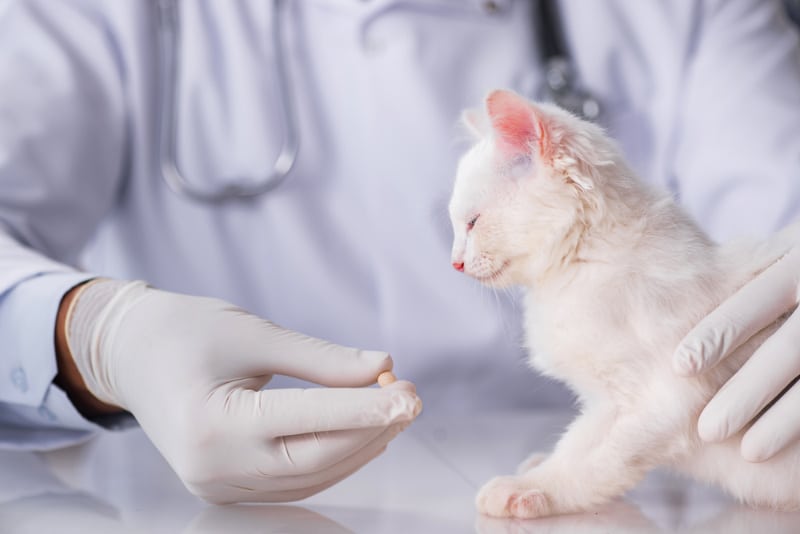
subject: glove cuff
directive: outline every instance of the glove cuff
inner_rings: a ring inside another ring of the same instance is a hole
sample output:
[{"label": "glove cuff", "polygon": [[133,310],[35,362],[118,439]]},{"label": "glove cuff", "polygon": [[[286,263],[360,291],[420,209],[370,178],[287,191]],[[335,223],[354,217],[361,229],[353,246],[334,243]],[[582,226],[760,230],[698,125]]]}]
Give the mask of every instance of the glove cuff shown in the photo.
[{"label": "glove cuff", "polygon": [[67,344],[77,367],[89,391],[101,401],[125,408],[114,386],[113,359],[104,343],[109,336],[110,331],[116,328],[119,319],[130,306],[131,302],[147,289],[146,283],[139,281],[124,281],[100,278],[93,280],[79,288],[78,292],[66,314],[66,334]]}]

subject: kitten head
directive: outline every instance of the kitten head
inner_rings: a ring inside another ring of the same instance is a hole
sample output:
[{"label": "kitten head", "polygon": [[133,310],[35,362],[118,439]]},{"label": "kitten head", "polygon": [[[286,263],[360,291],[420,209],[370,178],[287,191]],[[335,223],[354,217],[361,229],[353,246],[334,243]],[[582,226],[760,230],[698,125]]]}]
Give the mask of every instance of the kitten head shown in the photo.
[{"label": "kitten head", "polygon": [[509,91],[494,91],[486,97],[484,113],[468,110],[461,118],[477,142],[461,157],[449,206],[454,233],[452,260],[454,267],[486,284],[499,287],[514,284],[530,285],[543,272],[568,260],[578,243],[581,232],[600,209],[605,183],[603,169],[617,161],[616,150],[599,127],[581,120],[556,106],[532,103]]}]

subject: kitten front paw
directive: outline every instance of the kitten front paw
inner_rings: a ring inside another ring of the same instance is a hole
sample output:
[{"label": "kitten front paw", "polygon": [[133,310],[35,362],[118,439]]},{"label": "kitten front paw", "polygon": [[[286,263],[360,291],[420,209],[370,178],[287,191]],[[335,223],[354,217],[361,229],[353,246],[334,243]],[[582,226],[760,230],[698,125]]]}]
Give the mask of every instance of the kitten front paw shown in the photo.
[{"label": "kitten front paw", "polygon": [[515,472],[519,475],[521,475],[531,470],[536,467],[540,464],[547,458],[548,454],[540,452],[533,453],[520,464]]},{"label": "kitten front paw", "polygon": [[550,507],[548,498],[541,490],[537,489],[531,480],[522,476],[501,476],[491,480],[482,487],[476,499],[476,505],[480,513],[495,517],[511,517],[527,519],[545,516],[550,514]]}]

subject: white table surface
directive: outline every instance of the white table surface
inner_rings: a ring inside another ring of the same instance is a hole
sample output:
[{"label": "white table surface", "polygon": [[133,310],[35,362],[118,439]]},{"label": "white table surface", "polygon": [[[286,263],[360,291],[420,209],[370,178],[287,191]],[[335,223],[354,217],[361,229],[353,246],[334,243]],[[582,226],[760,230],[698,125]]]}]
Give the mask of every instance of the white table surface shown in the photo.
[{"label": "white table surface", "polygon": [[190,495],[139,429],[101,435],[87,444],[46,454],[0,451],[0,533],[103,532],[118,534],[133,532],[225,533],[347,533],[431,533],[468,532],[493,533],[710,532],[768,534],[800,531],[800,513],[776,513],[739,506],[719,492],[657,470],[624,498],[596,513],[523,521],[489,519],[477,515],[472,501],[479,486],[493,475],[511,472],[533,450],[548,450],[571,417],[566,413],[507,413],[445,418],[424,415],[392,443],[383,455],[340,484],[297,504],[216,506],[206,504]]}]

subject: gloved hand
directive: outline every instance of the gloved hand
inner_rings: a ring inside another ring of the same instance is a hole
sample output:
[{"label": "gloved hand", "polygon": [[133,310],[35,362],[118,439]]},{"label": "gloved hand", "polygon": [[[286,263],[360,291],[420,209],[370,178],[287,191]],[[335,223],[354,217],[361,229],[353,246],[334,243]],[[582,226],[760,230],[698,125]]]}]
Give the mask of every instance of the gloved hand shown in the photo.
[{"label": "gloved hand", "polygon": [[[190,491],[211,502],[289,501],[304,498],[335,484],[381,453],[387,445],[422,409],[413,384],[401,381],[384,388],[360,388],[375,382],[378,374],[393,367],[389,354],[342,347],[281,328],[220,300],[187,296],[151,289],[143,283],[100,280],[83,287],[68,314],[68,346],[87,387],[100,400],[129,410]],[[274,374],[289,375],[331,387],[325,388],[260,390]]]},{"label": "gloved hand", "polygon": [[[793,384],[800,371],[800,312],[794,311],[780,328],[767,339],[741,368],[719,391],[705,407],[698,422],[698,432],[704,441],[721,441],[738,432],[758,416],[741,441],[741,454],[747,460],[755,462],[766,460],[800,437],[800,385]],[[775,236],[768,244],[771,253],[763,271],[705,318],[687,335],[676,350],[673,362],[675,371],[686,376],[700,373],[712,367],[759,331],[797,307],[800,284],[800,223],[796,223]],[[759,417],[760,412],[791,384],[788,390]],[[768,265],[776,256],[780,259]]]}]

